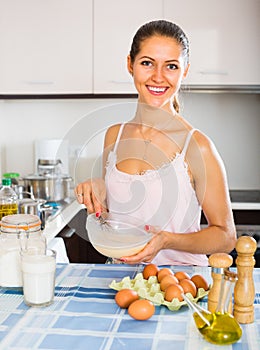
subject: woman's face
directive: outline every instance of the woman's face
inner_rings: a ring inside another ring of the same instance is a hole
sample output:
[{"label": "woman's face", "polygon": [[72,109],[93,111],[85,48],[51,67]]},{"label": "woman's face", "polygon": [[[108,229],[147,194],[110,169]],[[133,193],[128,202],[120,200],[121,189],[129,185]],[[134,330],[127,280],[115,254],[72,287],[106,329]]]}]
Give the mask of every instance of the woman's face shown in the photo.
[{"label": "woman's face", "polygon": [[152,36],[141,43],[140,51],[132,63],[128,55],[128,70],[133,76],[135,85],[139,95],[139,102],[147,104],[158,108],[162,108],[168,111],[172,109],[172,104],[174,96],[179,90],[182,80],[186,75],[189,67],[184,67],[184,60],[182,56],[182,49],[175,39],[162,36]]}]

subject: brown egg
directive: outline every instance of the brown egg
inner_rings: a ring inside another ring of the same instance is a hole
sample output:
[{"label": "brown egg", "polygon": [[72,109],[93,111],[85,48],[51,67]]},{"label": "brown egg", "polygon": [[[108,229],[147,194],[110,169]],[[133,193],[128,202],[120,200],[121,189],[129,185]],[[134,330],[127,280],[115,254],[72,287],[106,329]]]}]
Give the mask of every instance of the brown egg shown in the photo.
[{"label": "brown egg", "polygon": [[175,272],[174,275],[179,281],[183,279],[189,279],[191,278],[189,274],[185,272],[181,271],[177,271],[179,272]]},{"label": "brown egg", "polygon": [[157,278],[159,283],[160,283],[164,276],[169,275],[173,275],[173,273],[171,269],[167,268],[163,268],[159,270],[157,274]]},{"label": "brown egg", "polygon": [[128,308],[131,303],[139,299],[139,297],[136,291],[129,289],[123,289],[119,291],[118,291],[115,296],[115,300],[118,306],[122,308]]},{"label": "brown egg", "polygon": [[144,278],[144,279],[148,279],[151,276],[156,276],[158,271],[159,271],[159,268],[154,264],[149,264],[145,266],[142,273]]},{"label": "brown egg", "polygon": [[155,307],[152,302],[149,301],[145,299],[135,300],[129,307],[128,310],[128,314],[133,318],[137,320],[146,320],[150,318],[154,313],[155,311]]},{"label": "brown egg", "polygon": [[190,280],[192,279],[181,279],[179,283],[182,288],[183,288],[185,294],[187,293],[191,293],[191,296],[192,294],[193,298],[195,298],[197,294],[197,290],[196,285]]},{"label": "brown egg", "polygon": [[194,275],[191,277],[191,281],[196,285],[197,289],[199,288],[203,288],[206,292],[209,288],[209,287],[208,283],[205,278],[201,275],[197,274],[198,275]]},{"label": "brown egg", "polygon": [[182,295],[184,292],[184,291],[180,284],[173,284],[169,286],[168,287],[165,292],[165,297],[164,295],[165,300],[170,302],[175,298],[176,298],[180,301],[182,301],[184,300],[182,296]]},{"label": "brown egg", "polygon": [[165,291],[168,286],[172,284],[178,284],[179,282],[177,278],[173,275],[168,275],[164,276],[160,283],[160,289],[163,291]]}]

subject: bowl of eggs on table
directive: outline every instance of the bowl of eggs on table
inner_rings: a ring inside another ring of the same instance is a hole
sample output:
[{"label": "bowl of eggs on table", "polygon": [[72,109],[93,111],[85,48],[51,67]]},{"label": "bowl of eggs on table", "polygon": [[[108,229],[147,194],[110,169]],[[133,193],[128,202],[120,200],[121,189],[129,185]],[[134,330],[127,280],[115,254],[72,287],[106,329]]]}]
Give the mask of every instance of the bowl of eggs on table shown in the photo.
[{"label": "bowl of eggs on table", "polygon": [[132,279],[128,276],[117,282],[114,280],[110,283],[110,288],[116,290],[115,301],[122,309],[128,309],[128,314],[133,318],[137,320],[147,320],[155,313],[155,306],[165,305],[170,311],[178,311],[183,305],[187,305],[182,296],[184,294],[195,302],[207,295],[209,290],[209,285],[205,278],[199,274],[190,275],[186,272],[182,271],[174,271],[167,267],[160,268],[154,264],[149,264],[144,267],[143,271],[139,273]]}]

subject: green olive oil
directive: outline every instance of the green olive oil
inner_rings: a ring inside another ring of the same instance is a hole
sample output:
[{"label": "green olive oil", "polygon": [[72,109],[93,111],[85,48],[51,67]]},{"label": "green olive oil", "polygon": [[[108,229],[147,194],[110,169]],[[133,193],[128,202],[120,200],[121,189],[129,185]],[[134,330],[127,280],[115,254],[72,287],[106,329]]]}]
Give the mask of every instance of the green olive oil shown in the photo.
[{"label": "green olive oil", "polygon": [[2,217],[9,215],[17,214],[18,210],[18,205],[15,203],[10,203],[5,204],[0,204],[0,219],[1,221]]},{"label": "green olive oil", "polygon": [[217,312],[210,314],[202,312],[203,316],[209,321],[210,325],[209,327],[196,312],[193,315],[195,323],[200,333],[203,335],[204,339],[211,343],[221,345],[226,345],[231,344],[237,342],[241,338],[242,334],[242,330],[240,326],[233,316],[225,311],[225,313]]}]

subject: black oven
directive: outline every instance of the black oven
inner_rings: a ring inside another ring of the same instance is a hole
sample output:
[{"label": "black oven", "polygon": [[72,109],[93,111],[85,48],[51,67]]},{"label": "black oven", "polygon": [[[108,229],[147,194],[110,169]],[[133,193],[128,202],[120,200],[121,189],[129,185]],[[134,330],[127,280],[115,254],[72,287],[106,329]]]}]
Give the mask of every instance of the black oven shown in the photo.
[{"label": "black oven", "polygon": [[[256,240],[257,244],[257,248],[254,256],[256,261],[255,267],[260,267],[260,190],[238,190],[236,191],[230,191],[230,195],[233,206],[233,213],[238,237],[243,235],[247,235],[252,237]],[[234,260],[234,266],[237,254],[235,250],[231,254]]]},{"label": "black oven", "polygon": [[[254,256],[256,261],[255,267],[260,267],[260,190],[230,190],[230,196],[232,203],[233,212],[234,220],[236,225],[237,237],[239,237],[242,235],[247,235],[252,237],[256,240],[257,244],[257,248]],[[230,254],[233,258],[233,265],[231,266],[236,266],[235,262],[237,255],[235,248]],[[208,224],[202,212],[201,223],[202,227]]]},{"label": "black oven", "polygon": [[[254,256],[256,261],[255,267],[260,267],[260,190],[230,190],[230,196],[232,204],[233,213],[237,234],[237,238],[243,235],[247,235],[252,237],[256,240],[257,244],[257,248]],[[235,262],[237,255],[236,249],[229,253],[233,256],[233,266],[236,266]],[[205,218],[202,214],[202,224],[206,224]]]}]

